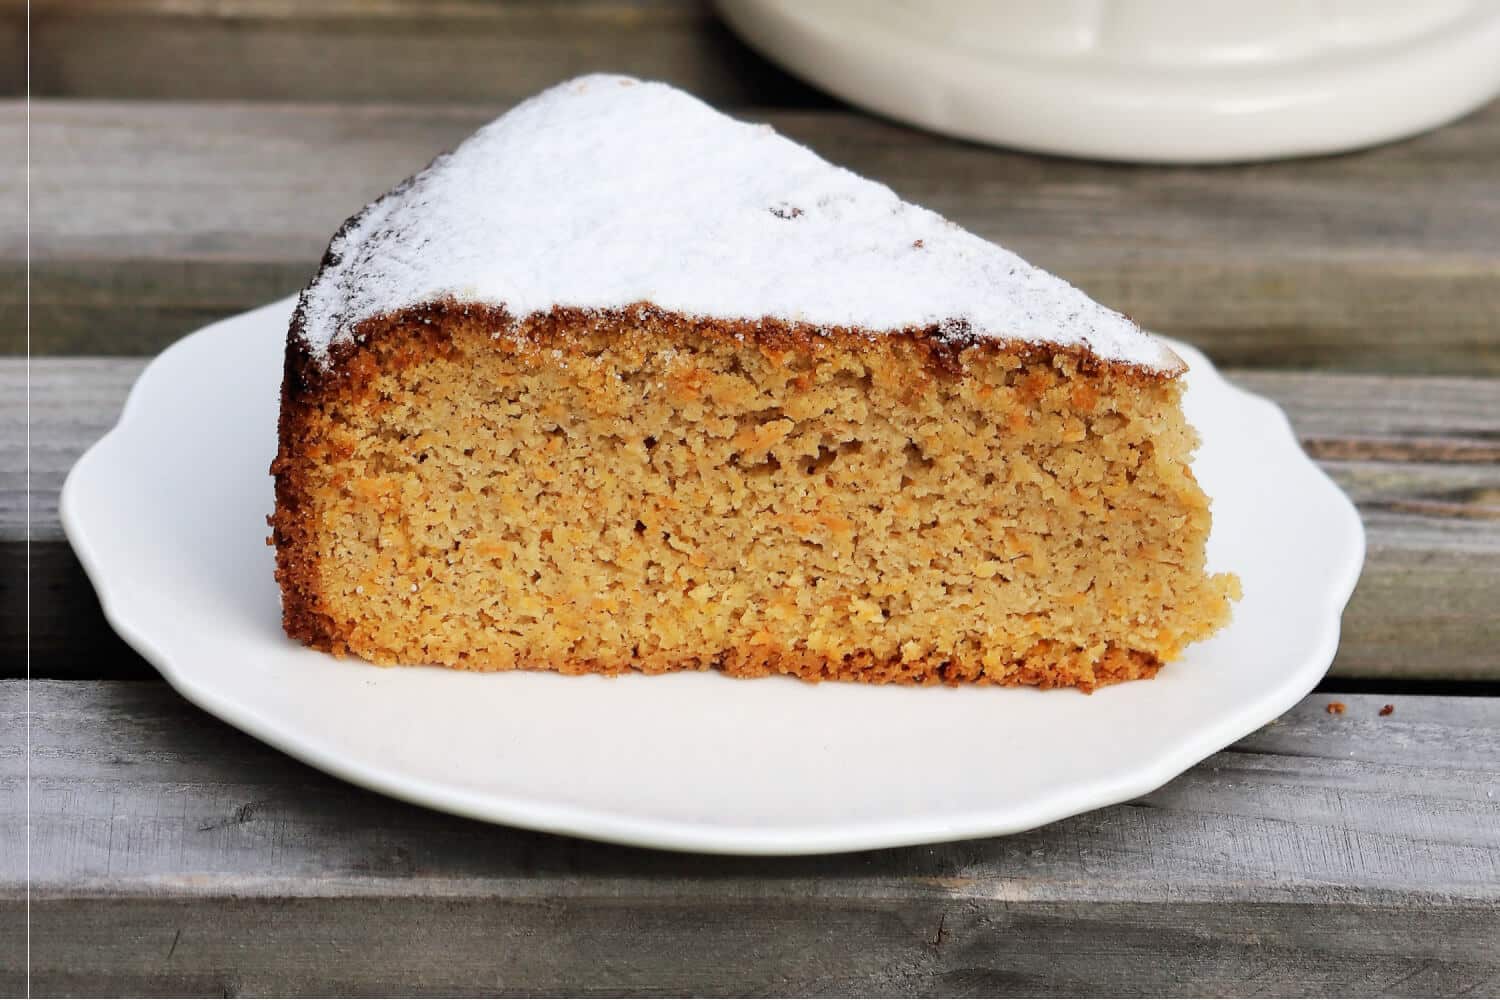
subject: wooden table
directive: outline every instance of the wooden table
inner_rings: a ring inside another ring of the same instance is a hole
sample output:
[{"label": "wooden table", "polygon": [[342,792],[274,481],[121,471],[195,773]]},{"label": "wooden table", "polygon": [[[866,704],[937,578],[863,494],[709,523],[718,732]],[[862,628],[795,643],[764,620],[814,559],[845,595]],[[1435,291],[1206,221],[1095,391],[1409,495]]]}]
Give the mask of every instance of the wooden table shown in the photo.
[{"label": "wooden table", "polygon": [[[757,60],[690,0],[606,0],[578,5],[256,0],[37,2],[33,39],[30,499],[31,975],[36,993],[1049,994],[1053,993],[1490,994],[1500,991],[1500,165],[1500,105],[1407,143],[1337,158],[1215,169],[1119,167],[1005,153],[932,137],[841,108]],[[295,291],[341,218],[528,92],[590,68],[615,68],[678,81],[1010,246],[1158,330],[1199,344],[1238,382],[1283,404],[1307,448],[1359,503],[1370,552],[1330,681],[1291,713],[1144,799],[1008,838],[822,858],[739,859],[646,852],[472,823],[381,799],[298,765],[185,704],[109,630],[57,523],[56,495],[70,463],[111,424],[144,360],[199,324]],[[20,171],[0,178],[0,564],[0,995],[24,989],[27,765],[26,266]],[[18,164],[26,142],[21,78],[0,58],[0,144]],[[0,0],[0,50],[19,51],[23,4]]]}]

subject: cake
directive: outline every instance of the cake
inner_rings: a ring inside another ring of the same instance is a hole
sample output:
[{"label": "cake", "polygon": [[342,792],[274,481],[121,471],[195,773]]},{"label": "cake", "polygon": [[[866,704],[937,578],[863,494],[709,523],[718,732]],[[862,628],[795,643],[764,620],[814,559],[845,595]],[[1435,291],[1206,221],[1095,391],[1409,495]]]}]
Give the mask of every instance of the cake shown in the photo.
[{"label": "cake", "polygon": [[1061,280],[759,125],[741,123],[666,85],[593,75],[560,85],[518,106],[347,221],[298,301],[287,338],[272,523],[286,634],[316,649],[380,663],[610,674],[715,669],[731,675],[884,682],[1094,687],[1146,677],[1227,621],[1238,582],[1204,567],[1211,510],[1189,466],[1197,437],[1181,411],[1183,362],[1165,345]]}]

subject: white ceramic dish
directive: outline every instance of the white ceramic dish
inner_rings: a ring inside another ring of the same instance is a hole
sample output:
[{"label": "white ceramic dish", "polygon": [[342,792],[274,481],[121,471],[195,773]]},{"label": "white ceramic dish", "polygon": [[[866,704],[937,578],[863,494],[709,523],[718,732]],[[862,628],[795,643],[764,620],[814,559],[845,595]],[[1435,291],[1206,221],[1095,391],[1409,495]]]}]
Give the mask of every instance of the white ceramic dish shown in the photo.
[{"label": "white ceramic dish", "polygon": [[1219,162],[1338,152],[1407,136],[1445,123],[1480,106],[1500,92],[1500,3],[1488,0],[1072,0],[717,0],[725,20],[751,45],[798,75],[863,108],[946,134],[1016,148],[1082,157],[1151,162]]},{"label": "white ceramic dish", "polygon": [[811,853],[919,843],[1017,831],[1145,793],[1289,708],[1321,679],[1336,650],[1341,612],[1360,572],[1364,546],[1360,520],[1349,501],[1302,452],[1278,407],[1228,385],[1199,353],[1177,345],[1192,367],[1186,405],[1205,440],[1194,470],[1215,501],[1211,562],[1240,573],[1246,591],[1232,626],[1147,682],[1121,685],[1087,696],[1069,690],[923,689],[722,678],[714,673],[608,679],[533,673],[471,674],[432,668],[383,669],[310,651],[284,638],[266,526],[284,333],[292,304],[288,299],[208,327],[170,347],[144,370],[117,426],[79,460],[62,491],[62,521],[114,627],[190,701],[280,749],[337,776],[399,798],[489,821],[648,846],[739,853]]}]

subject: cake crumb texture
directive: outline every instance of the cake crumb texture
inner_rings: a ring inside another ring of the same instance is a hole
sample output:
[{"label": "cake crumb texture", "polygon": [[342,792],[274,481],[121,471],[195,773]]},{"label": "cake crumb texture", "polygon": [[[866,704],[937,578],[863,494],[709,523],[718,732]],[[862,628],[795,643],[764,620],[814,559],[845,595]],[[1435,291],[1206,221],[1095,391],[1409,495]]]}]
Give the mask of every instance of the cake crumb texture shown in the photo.
[{"label": "cake crumb texture", "polygon": [[1180,412],[1181,382],[1075,352],[983,340],[955,348],[935,338],[814,331],[785,324],[730,324],[645,308],[610,311],[552,310],[515,322],[485,310],[448,306],[409,310],[365,322],[331,367],[293,344],[288,355],[273,524],[287,633],[317,648],[383,663],[439,664],[468,670],[549,669],[568,673],[718,669],[728,674],[911,683],[991,683],[1084,688],[1148,676],[1227,621],[1238,581],[1204,572],[1210,508],[1188,465],[1196,437]]}]

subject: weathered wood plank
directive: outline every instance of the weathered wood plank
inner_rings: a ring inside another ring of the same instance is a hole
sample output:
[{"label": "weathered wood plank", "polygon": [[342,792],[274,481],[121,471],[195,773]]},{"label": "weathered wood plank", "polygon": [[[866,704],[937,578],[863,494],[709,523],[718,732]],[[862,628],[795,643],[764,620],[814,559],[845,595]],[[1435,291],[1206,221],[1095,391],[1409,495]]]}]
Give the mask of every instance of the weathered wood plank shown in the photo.
[{"label": "weathered wood plank", "polygon": [[[1483,553],[1380,545],[1382,532],[1371,526],[1372,545],[1363,577],[1343,617],[1343,634],[1331,671],[1332,677],[1470,682],[1500,680],[1500,624],[1495,613],[1495,594],[1500,594],[1500,557],[1494,550]],[[32,670],[37,677],[139,679],[154,677],[156,672],[124,644],[106,623],[90,584],[70,547],[60,540],[31,546],[32,603],[29,634]],[[19,542],[0,542],[0,678],[21,676],[28,635],[23,589],[25,549]]]},{"label": "weathered wood plank", "polygon": [[[1230,376],[1285,406],[1305,445],[1359,505],[1370,537],[1366,572],[1345,616],[1345,632],[1334,671],[1337,676],[1479,680],[1500,678],[1500,616],[1495,613],[1500,571],[1500,380],[1233,372]],[[138,359],[37,359],[32,366],[32,457],[33,604],[31,626],[32,664],[40,677],[145,677],[151,670],[125,648],[104,623],[86,578],[63,540],[55,506],[62,482],[78,455],[114,424],[125,394],[145,362]],[[23,437],[25,364],[0,359],[0,480],[0,586],[23,579],[25,512]],[[0,604],[0,649],[18,653],[8,674],[17,676],[26,630],[23,595],[16,586]]]},{"label": "weathered wood plank", "polygon": [[824,898],[807,905],[783,901],[588,899],[401,898],[378,906],[328,898],[227,898],[213,902],[164,894],[139,900],[46,898],[32,907],[37,995],[340,996],[981,996],[1488,996],[1498,987],[1492,946],[1500,925],[1489,905],[1404,909],[1358,905],[1168,903],[1156,905]]},{"label": "weathered wood plank", "polygon": [[[870,994],[1432,994],[1491,993],[1500,983],[1500,700],[1399,697],[1385,718],[1380,697],[1343,696],[1345,715],[1325,714],[1330,695],[1308,699],[1281,720],[1140,800],[1011,837],[850,855],[781,859],[722,858],[635,850],[478,824],[395,803],[319,775],[192,709],[159,684],[37,682],[31,693],[35,988],[42,993],[365,993]],[[6,846],[21,843],[20,683],[0,683],[0,825]],[[13,845],[0,859],[0,909],[16,912],[20,859]]]},{"label": "weathered wood plank", "polygon": [[[1222,363],[1250,366],[1468,374],[1500,372],[1500,171],[1500,104],[1445,129],[1402,143],[1354,155],[1284,163],[1205,169],[1111,166],[1006,153],[941,139],[854,114],[838,112],[753,112],[799,140],[1057,271],[1151,327],[1196,342]],[[294,289],[307,278],[333,229],[347,214],[502,109],[503,101],[487,107],[354,107],[68,102],[36,104],[35,331],[40,353],[147,354],[209,317],[247,308]],[[15,354],[20,328],[19,283],[0,280],[0,346]],[[0,233],[0,274],[19,275],[18,238]],[[0,145],[17,140],[14,123],[0,123]]]},{"label": "weathered wood plank", "polygon": [[1442,463],[1500,463],[1500,381],[1482,378],[1387,377],[1237,370],[1230,373],[1233,380],[1253,392],[1267,396],[1285,408],[1306,448],[1317,458],[1328,460]]},{"label": "weathered wood plank", "polygon": [[[1370,514],[1421,517],[1425,522],[1392,523],[1392,533],[1430,545],[1454,535],[1457,548],[1485,554],[1500,544],[1500,521],[1500,379],[1435,377],[1393,377],[1230,371],[1230,378],[1284,406],[1303,444]],[[83,451],[115,425],[127,393],[148,361],[135,358],[38,358],[29,363],[30,456],[32,537],[42,542],[62,539],[56,504],[66,474]],[[28,365],[23,359],[0,359],[0,541],[21,540],[25,525],[25,461]]]},{"label": "weathered wood plank", "polygon": [[34,94],[55,97],[369,102],[513,101],[566,78],[588,72],[613,71],[664,79],[718,101],[806,105],[835,103],[749,50],[718,21],[706,0],[441,0],[105,0],[36,0],[33,5]]}]

